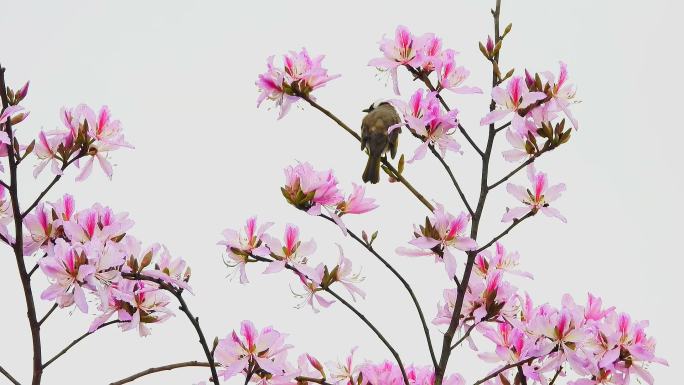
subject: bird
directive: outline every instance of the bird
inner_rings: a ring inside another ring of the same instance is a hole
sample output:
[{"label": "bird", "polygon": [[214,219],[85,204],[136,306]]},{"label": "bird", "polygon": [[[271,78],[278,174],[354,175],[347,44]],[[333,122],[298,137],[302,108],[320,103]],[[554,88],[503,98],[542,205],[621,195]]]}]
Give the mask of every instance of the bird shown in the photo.
[{"label": "bird", "polygon": [[368,155],[368,160],[364,171],[362,177],[363,182],[375,184],[379,182],[381,158],[389,151],[392,158],[396,156],[398,144],[398,137],[401,131],[400,127],[395,128],[389,135],[387,130],[391,127],[403,123],[395,108],[388,101],[379,101],[374,103],[368,108],[363,110],[366,114],[362,121],[361,130],[361,150],[367,149]]}]

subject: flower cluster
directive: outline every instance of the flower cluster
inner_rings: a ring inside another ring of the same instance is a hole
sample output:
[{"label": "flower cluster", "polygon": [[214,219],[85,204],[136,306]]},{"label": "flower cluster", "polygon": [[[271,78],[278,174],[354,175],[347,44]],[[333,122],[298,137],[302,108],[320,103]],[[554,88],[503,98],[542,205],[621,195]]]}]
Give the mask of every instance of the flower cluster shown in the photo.
[{"label": "flower cluster", "polygon": [[270,56],[267,61],[267,71],[259,75],[256,84],[260,93],[257,100],[257,107],[267,99],[273,102],[280,110],[279,119],[286,115],[293,104],[303,97],[313,98],[309,93],[323,86],[328,82],[339,77],[341,75],[328,75],[327,70],[322,67],[323,55],[312,59],[304,48],[299,52],[292,51],[283,56],[283,67],[274,66],[274,56]]},{"label": "flower cluster", "polygon": [[292,271],[300,282],[304,292],[294,294],[303,301],[297,307],[307,305],[311,306],[314,311],[318,311],[316,304],[327,308],[333,302],[324,298],[321,294],[334,283],[338,283],[347,290],[355,301],[357,295],[365,298],[365,293],[355,285],[363,280],[359,273],[354,273],[352,261],[345,257],[342,247],[338,245],[339,254],[337,263],[330,268],[321,262],[315,266],[310,262],[317,248],[315,240],[303,241],[300,236],[300,229],[291,223],[286,225],[282,240],[265,232],[271,227],[273,223],[267,223],[257,227],[256,217],[252,217],[247,220],[243,233],[232,229],[226,229],[223,233],[225,239],[219,242],[226,250],[225,264],[236,272],[240,274],[240,282],[244,284],[249,282],[246,271],[246,266],[251,263],[268,263],[263,273],[268,274],[281,272],[285,269]]},{"label": "flower cluster", "polygon": [[395,94],[399,95],[398,78],[398,68],[402,66],[406,67],[418,77],[427,76],[436,71],[438,78],[438,90],[447,89],[456,93],[481,93],[480,88],[463,86],[463,83],[469,75],[469,71],[463,67],[456,64],[455,57],[457,53],[450,49],[442,50],[442,43],[440,38],[431,33],[427,33],[420,36],[415,36],[404,26],[399,25],[396,29],[394,39],[384,37],[379,43],[383,56],[372,60],[367,64],[383,71],[389,71],[392,80]]},{"label": "flower cluster", "polygon": [[[565,119],[557,121],[562,112],[574,128],[578,129],[578,123],[570,111],[570,105],[575,103],[575,86],[568,82],[567,65],[561,61],[558,79],[550,72],[544,72],[543,76],[544,80],[537,74],[533,77],[529,72],[525,71],[525,77],[511,77],[505,87],[498,86],[492,89],[492,98],[496,104],[496,108],[481,119],[480,125],[489,125],[507,118],[510,119],[510,127],[507,131],[506,138],[513,148],[502,152],[506,161],[515,162],[545,151],[551,150],[568,141],[570,137],[570,129],[565,130]],[[543,144],[538,143],[545,140]]]},{"label": "flower cluster", "polygon": [[285,168],[285,186],[281,187],[281,192],[288,202],[297,208],[305,211],[311,215],[321,215],[323,208],[346,234],[346,229],[340,217],[347,214],[360,214],[368,212],[378,207],[374,199],[365,197],[365,187],[354,184],[352,193],[345,199],[338,186],[338,182],[332,171],[317,171],[308,163],[300,163]]},{"label": "flower cluster", "polygon": [[[386,361],[379,363],[367,362],[361,365],[359,370],[360,374],[360,385],[400,385],[404,384],[403,376],[397,364],[390,361]],[[405,368],[407,377],[411,385],[433,385],[435,377],[434,367],[430,366],[419,366],[411,365]],[[443,384],[448,385],[464,385],[466,380],[459,374],[455,373],[444,377]]]},{"label": "flower cluster", "polygon": [[471,218],[466,213],[462,213],[457,217],[447,212],[441,204],[437,204],[435,208],[433,217],[426,217],[424,225],[414,226],[414,239],[408,242],[418,249],[411,249],[403,247],[397,248],[396,252],[401,255],[412,256],[434,256],[436,262],[443,262],[448,276],[451,279],[456,275],[456,258],[452,251],[454,249],[464,251],[474,250],[477,246],[476,242],[464,234]]},{"label": "flower cluster", "polygon": [[111,209],[98,204],[77,212],[73,196],[65,195],[61,200],[46,205],[41,203],[24,220],[25,229],[24,254],[29,255],[39,251],[44,255],[38,260],[38,265],[50,282],[50,286],[41,293],[41,299],[55,301],[60,308],[74,306],[86,314],[89,310],[87,294],[100,303],[96,307],[100,314],[91,324],[90,331],[95,330],[116,314],[122,330],[138,329],[141,336],[149,334],[148,324],[164,321],[173,314],[167,306],[171,299],[164,289],[192,291],[187,283],[190,277],[190,270],[181,258],[172,258],[167,249],[155,244],[143,250],[140,242],[127,232],[135,224],[126,213],[116,213]]},{"label": "flower cluster", "polygon": [[[110,179],[113,174],[113,168],[108,159],[110,152],[122,148],[133,148],[125,141],[120,121],[113,119],[107,106],[102,106],[97,113],[87,105],[82,104],[72,108],[63,108],[61,112],[61,118],[64,125],[63,129],[48,132],[40,131],[34,150],[35,155],[40,161],[34,170],[34,176],[38,176],[49,163],[54,175],[61,175],[66,166],[73,162],[82,170],[76,178],[77,182],[84,180],[92,173],[93,164],[96,159],[102,169]],[[86,157],[85,164],[80,164]]]},{"label": "flower cluster", "polygon": [[[478,331],[482,336],[496,345],[494,351],[479,353],[478,357],[487,362],[499,363],[503,366],[519,363],[526,378],[535,383],[547,383],[556,372],[572,370],[580,379],[569,383],[574,385],[605,384],[629,385],[629,377],[635,375],[652,385],[653,379],[645,368],[652,363],[668,364],[654,355],[655,340],[645,334],[646,322],[633,322],[627,314],[616,312],[614,308],[603,308],[601,299],[589,293],[586,305],[577,305],[569,295],[564,295],[561,308],[555,308],[548,304],[534,306],[529,295],[521,296],[515,287],[504,279],[507,273],[531,278],[531,274],[517,270],[518,253],[507,253],[502,244],[497,244],[494,254],[484,250],[475,259],[475,274],[469,281],[460,315],[459,329]],[[450,324],[458,291],[454,288],[444,290],[445,303],[439,307],[433,323],[439,325]],[[502,371],[503,380],[499,379],[491,380],[488,384],[508,383],[509,376],[517,373],[514,365],[512,369]],[[469,332],[464,337],[474,350],[478,350]]]},{"label": "flower cluster", "polygon": [[447,112],[443,111],[437,98],[437,93],[433,92],[425,93],[422,89],[418,89],[411,97],[408,103],[398,100],[392,101],[393,105],[402,113],[405,123],[414,135],[418,136],[423,142],[415,151],[413,157],[408,161],[409,163],[424,158],[429,146],[436,146],[444,157],[449,150],[460,154],[460,146],[452,136],[458,126],[458,110],[454,109]]}]

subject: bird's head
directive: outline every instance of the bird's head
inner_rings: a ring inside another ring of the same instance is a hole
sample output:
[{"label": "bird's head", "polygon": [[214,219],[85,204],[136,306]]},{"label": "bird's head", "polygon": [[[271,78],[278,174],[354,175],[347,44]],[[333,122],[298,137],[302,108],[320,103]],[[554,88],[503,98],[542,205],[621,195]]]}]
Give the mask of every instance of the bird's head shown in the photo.
[{"label": "bird's head", "polygon": [[386,104],[390,104],[387,100],[381,99],[382,100],[377,100],[373,103],[367,108],[361,111],[367,113],[368,113],[374,110],[380,106],[381,105]]}]

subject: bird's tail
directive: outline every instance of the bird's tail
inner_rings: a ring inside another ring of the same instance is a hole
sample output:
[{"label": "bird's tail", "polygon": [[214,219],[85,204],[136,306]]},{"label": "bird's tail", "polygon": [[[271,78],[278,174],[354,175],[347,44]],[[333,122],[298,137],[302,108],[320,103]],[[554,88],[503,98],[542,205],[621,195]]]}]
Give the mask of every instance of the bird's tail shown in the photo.
[{"label": "bird's tail", "polygon": [[380,172],[380,167],[381,161],[379,156],[369,155],[368,161],[366,165],[365,169],[363,173],[362,179],[364,183],[371,182],[369,183],[375,184],[379,182]]}]

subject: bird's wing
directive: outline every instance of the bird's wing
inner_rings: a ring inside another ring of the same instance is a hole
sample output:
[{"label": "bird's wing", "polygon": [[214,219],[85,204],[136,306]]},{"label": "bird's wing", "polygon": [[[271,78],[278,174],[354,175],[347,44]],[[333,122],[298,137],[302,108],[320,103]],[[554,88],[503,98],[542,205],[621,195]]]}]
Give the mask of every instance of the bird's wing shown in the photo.
[{"label": "bird's wing", "polygon": [[370,135],[370,126],[371,128],[370,119],[370,114],[368,114],[363,118],[361,128],[361,148],[362,150],[366,148]]}]

